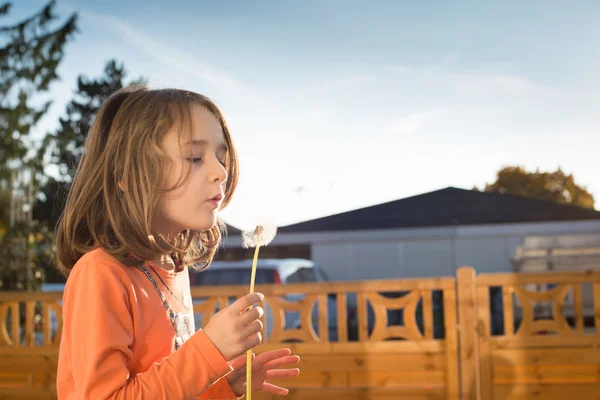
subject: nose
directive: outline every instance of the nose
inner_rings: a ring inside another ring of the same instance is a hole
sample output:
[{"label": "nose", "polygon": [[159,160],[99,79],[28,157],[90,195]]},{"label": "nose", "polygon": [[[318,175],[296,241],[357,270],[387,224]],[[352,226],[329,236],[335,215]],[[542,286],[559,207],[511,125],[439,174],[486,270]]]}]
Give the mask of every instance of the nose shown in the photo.
[{"label": "nose", "polygon": [[217,157],[212,157],[211,170],[209,178],[210,182],[217,183],[222,183],[226,182],[228,175],[226,168],[220,162]]}]

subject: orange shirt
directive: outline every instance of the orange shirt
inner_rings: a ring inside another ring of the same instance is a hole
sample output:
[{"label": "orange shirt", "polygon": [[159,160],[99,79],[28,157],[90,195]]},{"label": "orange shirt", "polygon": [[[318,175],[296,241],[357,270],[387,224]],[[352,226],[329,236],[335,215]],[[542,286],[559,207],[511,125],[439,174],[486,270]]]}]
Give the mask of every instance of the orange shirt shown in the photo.
[{"label": "orange shirt", "polygon": [[[57,393],[60,400],[103,399],[237,399],[224,376],[232,371],[232,367],[202,330],[195,332],[188,269],[178,272],[168,271],[156,266],[147,269],[157,286],[139,269],[125,265],[101,249],[96,249],[83,256],[75,265],[66,283],[63,298],[63,322],[57,374]],[[176,332],[158,292],[158,287],[170,309],[188,323]],[[176,350],[176,341],[182,346]]]}]

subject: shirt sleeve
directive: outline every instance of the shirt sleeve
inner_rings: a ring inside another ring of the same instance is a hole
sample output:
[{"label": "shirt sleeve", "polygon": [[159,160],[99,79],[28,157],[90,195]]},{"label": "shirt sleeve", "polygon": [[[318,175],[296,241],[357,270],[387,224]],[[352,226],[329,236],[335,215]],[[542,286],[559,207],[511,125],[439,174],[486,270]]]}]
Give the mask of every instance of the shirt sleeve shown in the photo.
[{"label": "shirt sleeve", "polygon": [[216,383],[204,392],[198,399],[205,400],[238,400],[244,397],[243,393],[241,396],[237,397],[233,391],[226,378],[222,378]]},{"label": "shirt sleeve", "polygon": [[[72,377],[74,384],[74,399],[123,399],[144,398],[167,399],[194,399],[233,369],[202,330],[198,331],[176,351],[150,367],[146,372],[131,377],[128,366],[133,356],[130,346],[133,341],[133,323],[126,286],[116,269],[112,266],[101,263],[92,262],[73,268],[63,298],[63,331],[60,345],[65,355],[59,358],[58,376],[64,367]],[[60,378],[56,387],[60,395]]]}]

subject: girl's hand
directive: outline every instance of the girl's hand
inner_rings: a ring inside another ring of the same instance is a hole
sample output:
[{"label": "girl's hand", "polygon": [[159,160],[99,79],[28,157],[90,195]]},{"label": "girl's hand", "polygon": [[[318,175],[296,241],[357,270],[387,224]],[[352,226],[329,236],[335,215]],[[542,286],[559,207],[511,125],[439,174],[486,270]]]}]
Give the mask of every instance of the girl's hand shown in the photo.
[{"label": "girl's hand", "polygon": [[204,332],[227,361],[242,354],[245,354],[247,350],[253,348],[261,343],[262,337],[260,332],[262,329],[262,323],[260,319],[264,312],[261,307],[255,307],[249,310],[249,306],[263,301],[265,296],[260,293],[254,293],[245,295],[229,306],[221,310],[212,316],[204,329]]},{"label": "girl's hand", "polygon": [[[280,368],[298,363],[300,359],[298,355],[291,355],[291,349],[272,350],[253,357],[252,364],[252,375],[251,388],[253,392],[261,390],[267,392],[277,395],[287,395],[289,390],[266,382],[267,380],[280,378],[297,376],[301,370],[297,368],[288,369]],[[246,386],[246,356],[245,354],[229,362],[235,370],[227,375],[227,379],[234,393],[238,396],[245,394]]]}]

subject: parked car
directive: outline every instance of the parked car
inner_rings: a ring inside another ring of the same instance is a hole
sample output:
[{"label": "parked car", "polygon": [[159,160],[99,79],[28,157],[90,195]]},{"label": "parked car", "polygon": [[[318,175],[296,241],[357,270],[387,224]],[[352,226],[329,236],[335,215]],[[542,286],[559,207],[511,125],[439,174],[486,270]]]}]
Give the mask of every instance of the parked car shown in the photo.
[{"label": "parked car", "polygon": [[[328,278],[325,272],[312,261],[304,259],[258,259],[255,284],[283,284],[322,282],[327,282]],[[190,269],[190,281],[192,286],[250,285],[253,259],[245,259],[237,261],[213,261],[207,270],[197,271]],[[327,300],[329,332],[328,336],[330,341],[337,341],[337,309],[335,295],[328,295]],[[286,312],[285,317],[285,329],[292,329],[299,328],[301,324],[299,313]],[[272,331],[273,315],[267,299],[265,333],[268,338]],[[306,296],[301,293],[286,293],[282,299],[291,302],[296,302],[301,300]],[[318,311],[315,304],[312,314],[312,322],[313,328],[318,335],[319,330],[318,321]],[[196,325],[199,326],[201,316],[197,316]],[[203,300],[195,299],[196,303]],[[355,313],[350,309],[350,313]]]}]

